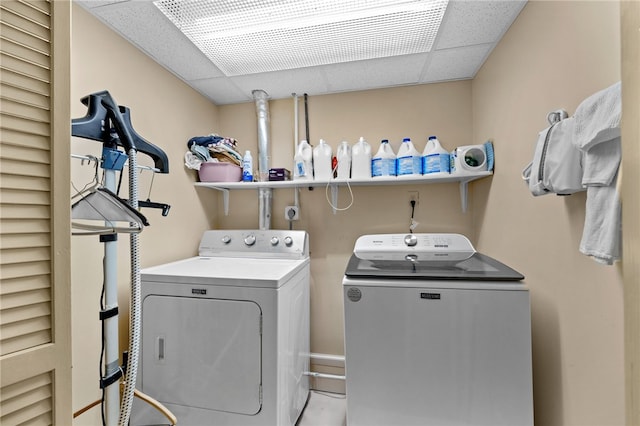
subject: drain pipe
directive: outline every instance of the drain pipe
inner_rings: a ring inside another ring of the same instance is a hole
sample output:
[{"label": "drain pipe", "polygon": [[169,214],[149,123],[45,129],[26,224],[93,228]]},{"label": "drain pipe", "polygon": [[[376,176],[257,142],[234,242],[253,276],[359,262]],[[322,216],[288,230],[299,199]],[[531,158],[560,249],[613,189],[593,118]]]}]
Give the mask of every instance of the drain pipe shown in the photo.
[{"label": "drain pipe", "polygon": [[342,380],[342,381],[346,380],[346,376],[344,375],[337,375],[325,373],[314,372],[308,371],[309,372],[304,372],[304,375],[309,376],[315,378],[321,378],[338,380]]},{"label": "drain pipe", "polygon": [[[297,151],[299,139],[299,116],[299,102],[298,95],[294,92],[292,94],[293,98],[294,112],[294,134],[293,153],[292,158],[295,158]],[[299,188],[294,186],[294,205],[299,208]],[[295,168],[295,163],[292,169],[293,171]]]},{"label": "drain pipe", "polygon": [[[310,353],[309,355],[311,364],[315,364],[327,366],[332,367],[337,367],[344,368],[345,362],[345,355],[338,355],[315,353]],[[320,378],[346,381],[346,375],[340,375],[316,372],[314,371],[304,371],[303,375],[315,378]]]},{"label": "drain pipe", "polygon": [[[256,109],[258,124],[258,175],[260,180],[264,181],[268,180],[270,164],[269,163],[270,149],[269,126],[268,95],[264,90],[253,90],[252,94],[256,104]],[[272,200],[272,189],[259,187],[259,230],[270,230],[270,224],[272,208],[271,202]]]}]

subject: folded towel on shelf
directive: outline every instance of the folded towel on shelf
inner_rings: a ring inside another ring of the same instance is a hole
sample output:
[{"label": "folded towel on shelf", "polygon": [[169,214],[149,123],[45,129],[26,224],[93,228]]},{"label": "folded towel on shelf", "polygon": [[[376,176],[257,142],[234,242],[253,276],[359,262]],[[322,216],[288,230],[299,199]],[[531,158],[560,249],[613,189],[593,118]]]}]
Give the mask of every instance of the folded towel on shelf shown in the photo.
[{"label": "folded towel on shelf", "polygon": [[620,136],[621,104],[621,82],[618,82],[613,85],[605,89],[598,92],[584,100],[578,107],[574,115],[575,119],[575,135],[574,142],[579,149],[586,152],[592,147],[602,142],[611,140]]},{"label": "folded towel on shelf", "polygon": [[619,82],[596,93],[583,101],[578,107],[575,114],[575,133],[573,143],[584,153],[582,184],[587,187],[587,198],[585,212],[585,222],[579,251],[591,257],[598,262],[610,265],[621,257],[622,231],[621,200],[616,186],[621,160],[621,140],[620,136],[621,108],[621,83]]},{"label": "folded towel on shelf", "polygon": [[241,166],[242,162],[242,155],[237,151],[238,145],[236,138],[223,137],[216,134],[211,134],[207,136],[199,136],[193,137],[186,143],[189,149],[204,161],[208,161],[212,157],[222,162],[229,162]]}]

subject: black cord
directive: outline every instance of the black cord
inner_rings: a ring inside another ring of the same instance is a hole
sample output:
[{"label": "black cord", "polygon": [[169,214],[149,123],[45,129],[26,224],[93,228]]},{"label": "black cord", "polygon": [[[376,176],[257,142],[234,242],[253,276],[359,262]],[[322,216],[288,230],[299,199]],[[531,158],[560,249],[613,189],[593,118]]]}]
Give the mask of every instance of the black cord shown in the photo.
[{"label": "black cord", "polygon": [[[411,200],[410,202],[411,206],[411,223],[413,224],[414,215],[416,202],[415,200]],[[410,226],[409,232],[412,233],[412,227]]]},{"label": "black cord", "polygon": [[123,171],[121,168],[120,171],[119,176],[118,183],[116,191],[116,195],[119,195],[120,189],[122,184],[123,176]]}]

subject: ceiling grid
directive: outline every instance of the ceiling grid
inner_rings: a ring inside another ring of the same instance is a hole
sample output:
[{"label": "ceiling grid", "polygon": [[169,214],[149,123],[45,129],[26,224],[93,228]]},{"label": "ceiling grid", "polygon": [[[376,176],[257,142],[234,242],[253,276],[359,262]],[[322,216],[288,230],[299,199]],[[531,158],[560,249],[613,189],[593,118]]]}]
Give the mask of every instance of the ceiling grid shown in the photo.
[{"label": "ceiling grid", "polygon": [[525,5],[526,0],[377,0],[151,0],[128,1],[108,0],[75,0],[84,8],[152,58],[213,102],[219,105],[252,101],[251,91],[259,87],[275,99],[289,97],[293,92],[311,95],[458,80],[471,79]]}]

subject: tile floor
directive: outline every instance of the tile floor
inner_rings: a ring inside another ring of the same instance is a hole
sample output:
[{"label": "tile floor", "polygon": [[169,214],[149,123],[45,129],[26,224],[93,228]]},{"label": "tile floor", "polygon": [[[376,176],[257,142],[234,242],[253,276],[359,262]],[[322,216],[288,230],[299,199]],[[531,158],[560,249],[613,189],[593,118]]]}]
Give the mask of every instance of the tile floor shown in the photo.
[{"label": "tile floor", "polygon": [[312,390],[307,404],[296,426],[346,426],[346,400],[344,394],[332,393]]}]

